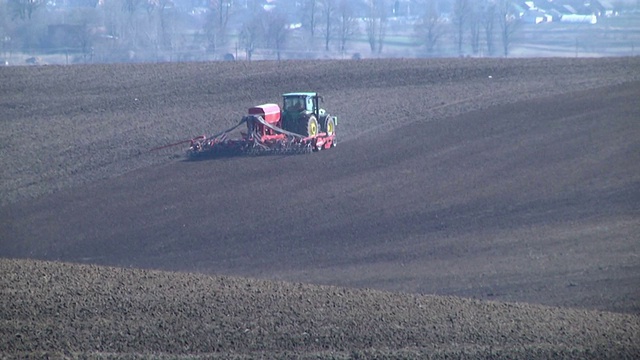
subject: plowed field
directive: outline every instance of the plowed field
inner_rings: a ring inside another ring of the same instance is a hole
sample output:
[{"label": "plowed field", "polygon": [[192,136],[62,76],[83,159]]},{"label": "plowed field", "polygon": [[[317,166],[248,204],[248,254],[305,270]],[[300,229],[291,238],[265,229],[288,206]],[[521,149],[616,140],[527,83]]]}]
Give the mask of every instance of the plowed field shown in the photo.
[{"label": "plowed field", "polygon": [[[161,356],[398,357],[637,357],[640,322],[640,108],[640,58],[596,59],[468,59],[98,65],[62,67],[0,67],[1,176],[0,243],[2,294],[2,356],[132,357]],[[237,123],[249,106],[278,101],[281,92],[318,90],[325,98],[324,107],[339,117],[337,148],[309,155],[184,161],[184,147],[148,150],[198,135],[215,133]]]}]

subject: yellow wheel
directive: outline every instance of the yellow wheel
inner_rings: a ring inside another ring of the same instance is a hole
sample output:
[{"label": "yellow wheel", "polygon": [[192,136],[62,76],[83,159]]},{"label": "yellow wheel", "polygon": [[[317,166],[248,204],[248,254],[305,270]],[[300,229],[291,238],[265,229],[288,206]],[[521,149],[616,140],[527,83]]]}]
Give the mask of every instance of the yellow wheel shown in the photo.
[{"label": "yellow wheel", "polygon": [[335,121],[333,117],[328,116],[325,121],[325,124],[326,134],[329,136],[333,135],[335,131]]},{"label": "yellow wheel", "polygon": [[318,133],[318,123],[315,117],[316,116],[310,116],[307,122],[307,126],[306,128],[307,134],[303,134],[311,137],[312,136],[316,136]]}]

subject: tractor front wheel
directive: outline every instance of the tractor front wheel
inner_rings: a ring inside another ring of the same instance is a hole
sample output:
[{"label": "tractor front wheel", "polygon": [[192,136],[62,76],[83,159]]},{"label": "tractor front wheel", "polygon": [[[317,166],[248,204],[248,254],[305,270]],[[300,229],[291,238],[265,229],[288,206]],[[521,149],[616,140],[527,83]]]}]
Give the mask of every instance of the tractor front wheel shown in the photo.
[{"label": "tractor front wheel", "polygon": [[330,136],[334,134],[335,132],[335,122],[334,117],[328,116],[327,116],[326,120],[325,118],[324,129],[325,131],[328,136]]}]

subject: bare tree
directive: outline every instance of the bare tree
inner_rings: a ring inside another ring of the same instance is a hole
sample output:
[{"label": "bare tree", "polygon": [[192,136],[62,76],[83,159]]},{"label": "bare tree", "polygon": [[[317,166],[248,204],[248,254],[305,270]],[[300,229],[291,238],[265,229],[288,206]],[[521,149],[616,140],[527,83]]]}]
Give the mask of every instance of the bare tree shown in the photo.
[{"label": "bare tree", "polygon": [[218,26],[218,38],[221,44],[226,43],[226,35],[228,24],[231,14],[232,4],[232,0],[217,0]]},{"label": "bare tree", "polygon": [[471,2],[469,6],[469,12],[468,25],[470,37],[470,43],[473,55],[476,55],[480,52],[480,38],[482,18],[483,14],[481,10],[482,2]]},{"label": "bare tree", "polygon": [[[82,57],[84,63],[86,63],[92,58],[93,54],[93,45],[86,20],[85,20],[83,25],[80,26],[79,31],[77,35],[77,39],[78,49]],[[68,64],[68,58],[67,61]]]},{"label": "bare tree", "polygon": [[136,12],[140,9],[142,4],[142,0],[122,0],[122,11],[128,15],[129,32],[130,31],[128,38],[133,48],[136,48],[137,43],[138,31],[138,25],[135,19]]},{"label": "bare tree", "polygon": [[158,48],[169,51],[173,49],[173,40],[172,42],[174,19],[174,11],[171,5],[171,0],[154,0],[152,1],[148,1],[146,5],[146,9],[151,22],[157,24],[157,30],[156,43]]},{"label": "bare tree", "polygon": [[377,49],[379,54],[382,53],[385,37],[386,39],[387,24],[388,18],[387,20],[386,1],[384,0],[378,0],[379,4],[378,6],[379,16],[378,39],[378,47]]},{"label": "bare tree", "polygon": [[273,11],[268,13],[267,18],[266,40],[271,47],[276,50],[277,60],[280,61],[281,59],[281,52],[286,41],[287,35],[288,34],[287,27],[287,20],[286,15],[279,11]]},{"label": "bare tree", "polygon": [[228,22],[231,16],[232,4],[232,0],[211,0],[209,7],[209,11],[204,26],[204,31],[206,35],[208,44],[207,47],[210,51],[215,51],[219,45],[225,44],[228,25]]},{"label": "bare tree", "polygon": [[97,8],[85,7],[79,7],[70,10],[65,16],[69,24],[79,24],[76,28],[77,32],[74,34],[77,41],[77,49],[81,54],[83,62],[90,62],[94,54],[94,39],[91,33],[93,28],[100,23],[99,12]]},{"label": "bare tree", "polygon": [[315,35],[316,22],[318,9],[318,0],[304,0],[302,7],[302,12],[303,24],[309,29],[312,40]]},{"label": "bare tree", "polygon": [[385,0],[368,0],[368,5],[369,13],[366,24],[367,30],[367,36],[371,51],[374,52],[381,53],[386,33],[387,18],[385,8]]},{"label": "bare tree", "polygon": [[453,13],[453,21],[456,27],[457,36],[456,38],[458,51],[459,55],[463,55],[462,47],[463,43],[463,38],[465,27],[467,22],[470,17],[470,0],[455,0],[454,4]]},{"label": "bare tree", "polygon": [[132,14],[136,12],[141,5],[142,4],[142,0],[124,0],[122,5],[123,9],[126,13]]},{"label": "bare tree", "polygon": [[248,20],[243,26],[239,36],[240,43],[246,53],[246,59],[250,61],[256,48],[258,44],[261,39],[261,36],[264,32],[264,27],[262,23],[262,18],[259,16],[253,16],[252,19]]},{"label": "bare tree", "polygon": [[369,0],[369,4],[370,6],[369,10],[369,15],[366,19],[366,27],[368,43],[369,43],[372,54],[376,51],[376,35],[378,31],[379,21],[375,17],[375,12],[373,6],[375,0]]},{"label": "bare tree", "polygon": [[247,0],[247,9],[249,12],[249,17],[243,24],[239,34],[239,42],[241,47],[245,50],[246,56],[246,60],[252,60],[253,53],[261,41],[263,40],[266,27],[264,23],[265,13],[261,5],[259,0]]},{"label": "bare tree", "polygon": [[353,16],[353,11],[350,0],[341,0],[338,8],[339,18],[340,20],[339,25],[340,51],[344,52],[346,49],[346,44],[349,39],[356,33],[356,20]]},{"label": "bare tree", "polygon": [[34,12],[45,4],[45,0],[9,0],[8,4],[11,10],[12,15],[12,19],[19,18],[23,20],[27,19],[31,19]]},{"label": "bare tree", "polygon": [[323,29],[325,46],[325,50],[328,51],[333,29],[334,28],[333,23],[334,16],[337,11],[336,0],[322,0],[322,5]]},{"label": "bare tree", "polygon": [[486,43],[487,51],[488,55],[492,56],[494,52],[494,46],[493,39],[494,29],[496,17],[496,4],[494,0],[483,0],[481,10],[482,15],[481,19],[482,27],[484,31]]},{"label": "bare tree", "polygon": [[441,36],[444,34],[444,20],[439,12],[436,0],[428,0],[425,5],[426,9],[424,14],[416,25],[415,31],[425,44],[428,54],[433,54],[436,45]]},{"label": "bare tree", "polygon": [[[11,41],[11,36],[9,35],[11,31],[8,25],[9,22],[7,16],[7,9],[4,3],[0,3],[0,43],[2,50],[2,56],[6,56],[5,54],[9,48],[9,45]],[[1,62],[0,65],[4,65]]]},{"label": "bare tree", "polygon": [[519,18],[513,8],[513,0],[497,0],[496,11],[499,27],[500,25],[501,36],[504,56],[507,57],[509,53],[509,48],[511,44],[512,36],[519,24]]}]

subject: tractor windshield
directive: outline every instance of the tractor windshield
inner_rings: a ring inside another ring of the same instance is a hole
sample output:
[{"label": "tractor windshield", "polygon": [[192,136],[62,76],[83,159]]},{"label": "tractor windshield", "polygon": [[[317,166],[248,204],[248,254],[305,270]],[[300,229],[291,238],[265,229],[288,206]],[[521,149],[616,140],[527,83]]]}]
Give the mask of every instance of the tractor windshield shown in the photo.
[{"label": "tractor windshield", "polygon": [[305,105],[305,97],[301,96],[292,96],[288,97],[284,97],[284,110],[287,111],[294,111],[299,112],[305,110],[306,106]]}]

